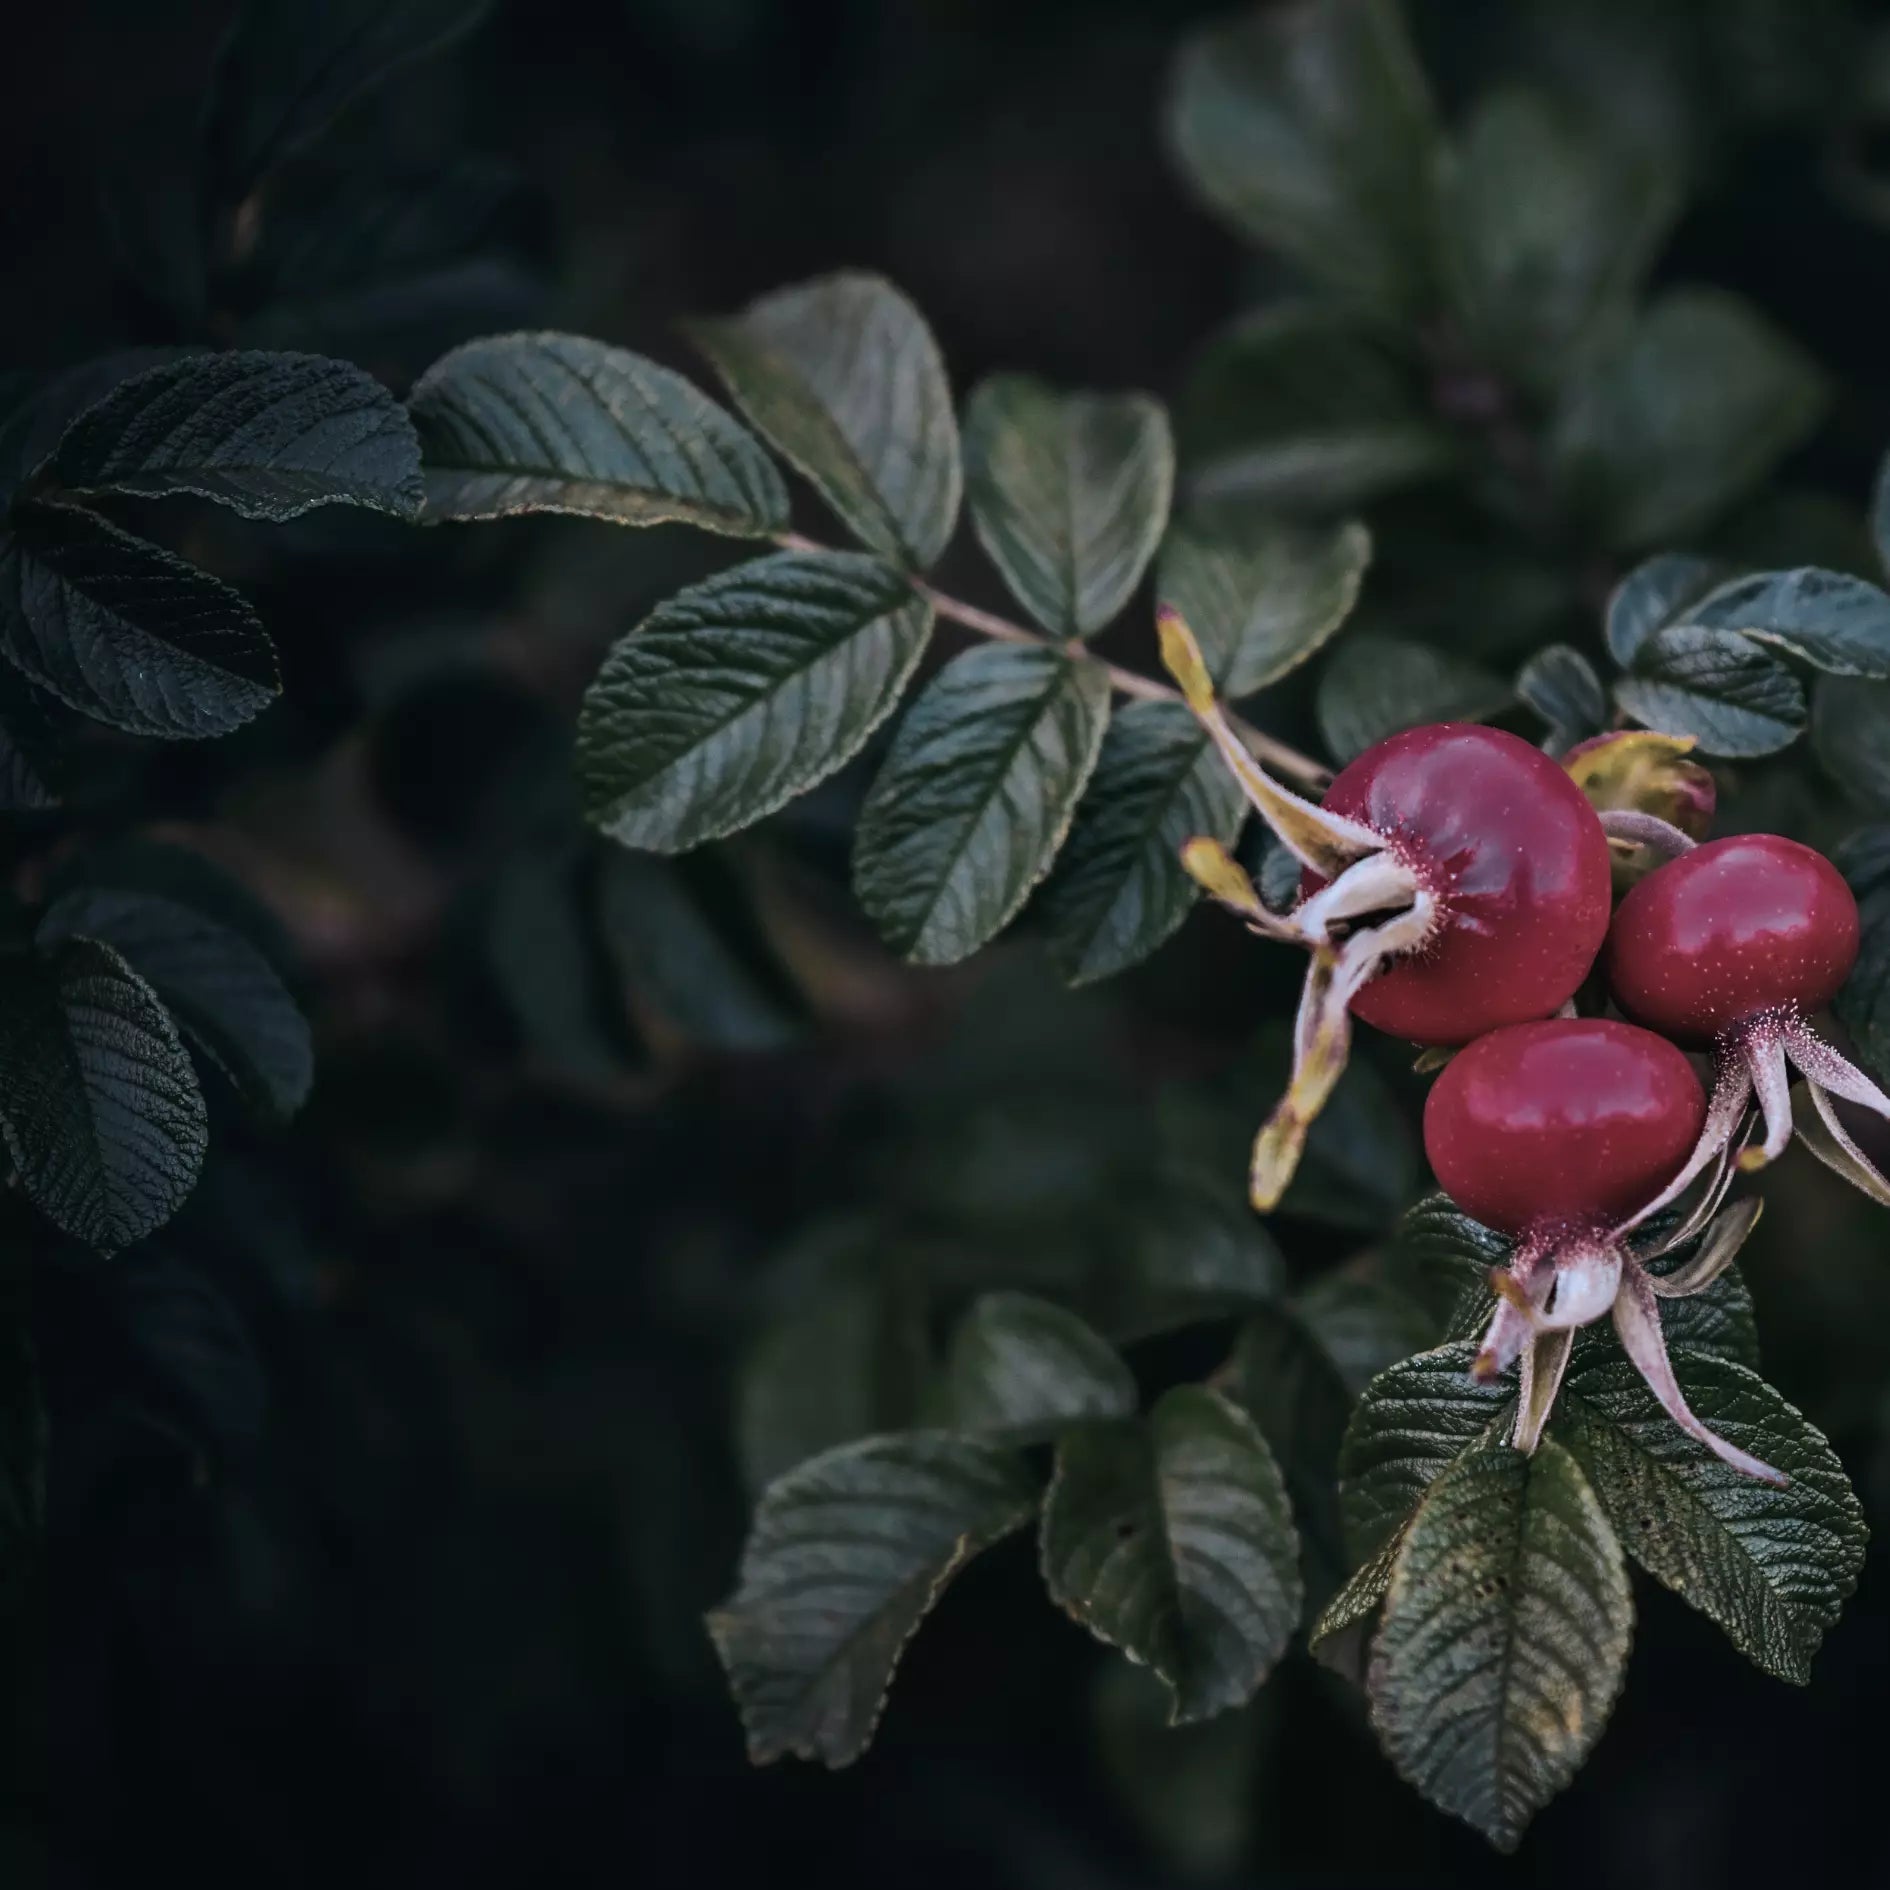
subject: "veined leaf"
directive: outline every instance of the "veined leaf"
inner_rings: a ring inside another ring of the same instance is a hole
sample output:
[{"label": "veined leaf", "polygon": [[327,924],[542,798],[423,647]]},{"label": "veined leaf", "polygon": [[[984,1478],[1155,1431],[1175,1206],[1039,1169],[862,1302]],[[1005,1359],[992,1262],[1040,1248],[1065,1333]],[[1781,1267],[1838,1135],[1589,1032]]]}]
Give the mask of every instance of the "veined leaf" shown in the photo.
[{"label": "veined leaf", "polygon": [[1316,698],[1316,713],[1327,748],[1342,761],[1348,761],[1390,735],[1428,722],[1484,720],[1510,706],[1515,698],[1509,684],[1493,672],[1432,646],[1376,634],[1360,634],[1340,643],[1321,675]]},{"label": "veined leaf", "polygon": [[1052,1596],[1095,1634],[1156,1671],[1174,1691],[1174,1721],[1198,1720],[1247,1701],[1283,1652],[1300,1616],[1301,1597],[1296,1538],[1279,1469],[1252,1419],[1218,1394],[1201,1386],[1180,1386],[1165,1394],[1145,1420],[1090,1425],[1067,1432],[1058,1444],[1056,1472],[1043,1513],[1042,1566]]},{"label": "veined leaf", "polygon": [[113,391],[119,384],[153,368],[186,358],[193,351],[179,348],[140,348],[119,350],[80,363],[40,383],[0,421],[0,491],[8,491],[51,455],[70,423]]},{"label": "veined leaf", "polygon": [[992,1434],[1013,1442],[1042,1441],[1072,1422],[1127,1416],[1137,1408],[1137,1390],[1133,1376],[1111,1345],[1073,1313],[1035,1296],[1007,1291],[983,1294],[960,1320],[948,1356],[946,1391],[951,1429]]},{"label": "veined leaf", "polygon": [[1681,553],[1660,553],[1641,562],[1614,588],[1607,605],[1605,631],[1609,651],[1622,667],[1633,667],[1649,637],[1669,624],[1687,620],[1690,609],[1721,583],[1727,572],[1717,560]]},{"label": "veined leaf", "polygon": [[772,292],[735,317],[691,324],[690,332],[749,421],[810,480],[845,523],[871,548],[919,569],[940,556],[956,522],[962,487],[959,441],[943,362],[921,315],[897,289],[876,275],[842,273]]},{"label": "veined leaf", "polygon": [[1003,928],[1053,862],[1098,755],[1109,714],[1109,682],[1099,666],[1046,649],[990,644],[956,657],[929,683],[903,721],[861,815],[854,861],[855,891],[890,945],[917,964],[946,964],[967,956]]},{"label": "veined leaf", "polygon": [[82,713],[139,735],[192,739],[225,733],[254,717],[280,692],[274,650],[250,606],[229,586],[78,507],[26,503],[13,508],[11,539],[0,559],[0,647],[27,678]]},{"label": "veined leaf", "polygon": [[1851,575],[1807,566],[1796,570],[1761,573],[1724,583],[1686,611],[1684,622],[1731,630],[1778,647],[1831,675],[1890,679],[1890,594]]},{"label": "veined leaf", "polygon": [[751,824],[844,765],[895,706],[925,647],[931,614],[893,567],[862,554],[783,552],[715,575],[676,594],[612,649],[585,699],[578,723],[577,768],[590,820],[623,844],[663,852],[681,851]]},{"label": "veined leaf", "polygon": [[1394,1566],[1372,1655],[1369,1682],[1374,1722],[1398,1770],[1428,1799],[1481,1830],[1501,1850],[1513,1849],[1534,1812],[1568,1784],[1605,1726],[1623,1677],[1632,1629],[1632,1600],[1619,1542],[1575,1459],[1550,1440],[1529,1457],[1504,1447],[1466,1456],[1435,1482],[1411,1525]]},{"label": "veined leaf", "polygon": [[328,504],[354,505],[412,519],[423,503],[418,442],[406,411],[380,383],[354,365],[316,355],[240,350],[187,357],[128,378],[70,423],[43,475],[57,488],[83,497],[102,493],[157,497],[183,493],[213,500],[249,518],[283,521]]},{"label": "veined leaf", "polygon": [[1770,654],[1737,632],[1677,623],[1652,634],[1640,648],[1635,671],[1615,682],[1615,699],[1622,710],[1644,726],[1671,734],[1693,736],[1704,754],[1745,759],[1771,753],[1789,745],[1804,729],[1807,717],[1803,690],[1796,678]]},{"label": "veined leaf", "polygon": [[482,519],[531,512],[561,512],[640,526],[674,520],[737,536],[766,536],[788,524],[787,491],[773,462],[748,432],[683,377],[626,350],[570,335],[528,332],[471,341],[437,361],[414,387],[408,402],[420,434],[429,518]]},{"label": "veined leaf", "polygon": [[856,1759],[871,1741],[895,1666],[906,1644],[951,1578],[975,1555],[1021,1525],[1036,1506],[1036,1488],[1015,1457],[999,1446],[937,1433],[917,1432],[842,1445],[798,1466],[769,1486],[756,1509],[734,1594],[707,1621],[742,1714],[751,1759],[763,1764],[790,1752],[838,1768]]},{"label": "veined leaf", "polygon": [[196,1180],[207,1142],[206,1114],[194,1073],[171,1018],[149,988],[111,947],[88,939],[65,939],[44,957],[20,954],[0,965],[0,1063],[7,1075],[0,1092],[0,1128],[26,1194],[61,1230],[105,1253],[115,1252],[171,1218]]},{"label": "veined leaf", "polygon": [[1191,715],[1177,703],[1137,702],[1114,714],[1069,839],[1039,901],[1052,959],[1071,984],[1083,984],[1120,972],[1149,955],[1177,929],[1199,894],[1180,864],[1180,849],[1188,839],[1206,834],[1231,846],[1244,820],[1245,803],[1238,785]]}]

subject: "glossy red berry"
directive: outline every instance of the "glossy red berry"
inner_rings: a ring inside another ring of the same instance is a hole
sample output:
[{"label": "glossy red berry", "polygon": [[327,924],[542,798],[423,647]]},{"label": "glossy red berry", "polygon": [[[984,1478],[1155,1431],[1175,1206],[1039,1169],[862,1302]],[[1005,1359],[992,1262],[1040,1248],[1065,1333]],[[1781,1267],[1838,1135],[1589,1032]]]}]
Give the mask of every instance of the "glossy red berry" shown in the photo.
[{"label": "glossy red berry", "polygon": [[1519,1236],[1549,1229],[1610,1228],[1637,1211],[1680,1170],[1703,1127],[1707,1101],[1686,1055],[1662,1038],[1632,1025],[1602,1019],[1557,1019],[1518,1025],[1478,1038],[1447,1064],[1430,1092],[1423,1121],[1426,1151],[1440,1184],[1466,1213],[1500,1231]]},{"label": "glossy red berry", "polygon": [[[1422,1044],[1461,1044],[1501,1026],[1550,1016],[1571,997],[1588,973],[1607,933],[1611,899],[1610,857],[1604,833],[1589,802],[1561,766],[1515,735],[1476,725],[1439,724],[1397,734],[1364,753],[1336,777],[1322,804],[1328,812],[1349,817],[1378,832],[1440,902],[1435,933],[1420,952],[1391,961],[1351,999],[1354,1015],[1389,1033]],[[1326,882],[1309,872],[1303,883],[1310,894]]]},{"label": "glossy red berry", "polygon": [[1606,946],[1606,972],[1615,998],[1627,1016],[1682,1041],[1702,1045],[1752,1017],[1779,1010],[1813,1011],[1827,1004],[1841,988],[1858,956],[1860,931],[1857,903],[1842,876],[1821,854],[1788,838],[1763,834],[1731,837],[1703,844],[1655,870],[1629,891],[1614,919]]}]

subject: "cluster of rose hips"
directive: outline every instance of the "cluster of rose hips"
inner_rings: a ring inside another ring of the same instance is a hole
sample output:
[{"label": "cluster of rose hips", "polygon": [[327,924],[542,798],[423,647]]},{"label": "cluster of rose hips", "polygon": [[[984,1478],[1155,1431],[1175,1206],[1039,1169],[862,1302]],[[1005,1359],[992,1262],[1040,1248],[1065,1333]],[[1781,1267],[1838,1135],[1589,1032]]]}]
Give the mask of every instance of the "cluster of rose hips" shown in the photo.
[{"label": "cluster of rose hips", "polygon": [[[1797,1068],[1822,1125],[1813,1150],[1877,1199],[1890,1203],[1890,1187],[1835,1115],[1833,1095],[1890,1117],[1890,1097],[1813,1032],[1805,1019],[1836,996],[1859,953],[1859,910],[1842,876],[1814,850],[1777,835],[1738,836],[1705,843],[1646,810],[1598,811],[1568,768],[1516,736],[1474,724],[1422,726],[1379,742],[1338,774],[1320,805],[1288,792],[1259,768],[1220,708],[1198,645],[1175,612],[1159,617],[1164,662],[1258,813],[1302,865],[1301,897],[1290,913],[1272,912],[1224,846],[1191,839],[1181,857],[1192,877],[1257,932],[1312,952],[1296,1025],[1292,1083],[1256,1140],[1251,1181],[1255,1207],[1270,1210],[1290,1181],[1307,1131],[1345,1067],[1352,1018],[1450,1055],[1426,1102],[1424,1145],[1439,1182],[1465,1212],[1516,1242],[1474,1369],[1486,1379],[1522,1363],[1516,1445],[1535,1447],[1579,1327],[1609,1312],[1623,1347],[1673,1420],[1738,1470],[1777,1483],[1781,1474],[1713,1434],[1690,1411],[1668,1361],[1657,1302],[1702,1290],[1726,1267],[1756,1216],[1756,1203],[1719,1213],[1735,1171],[1759,1168],[1785,1150],[1794,1130],[1789,1066]],[[1576,1015],[1573,1000],[1598,962],[1621,1020]],[[1612,907],[1615,854],[1638,848],[1662,859]],[[1710,1101],[1682,1047],[1712,1052],[1716,1074]],[[1695,1254],[1663,1274],[1647,1264],[1703,1234]],[[1697,1186],[1691,1211],[1649,1224]],[[1747,1119],[1755,1100],[1763,1139],[1745,1147]]]}]

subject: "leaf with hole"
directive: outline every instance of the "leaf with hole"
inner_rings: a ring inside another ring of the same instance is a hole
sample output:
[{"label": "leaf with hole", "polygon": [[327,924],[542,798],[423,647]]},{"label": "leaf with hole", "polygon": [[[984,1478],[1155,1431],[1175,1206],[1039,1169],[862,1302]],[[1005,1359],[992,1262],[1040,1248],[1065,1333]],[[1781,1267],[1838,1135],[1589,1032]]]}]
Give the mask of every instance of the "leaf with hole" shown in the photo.
[{"label": "leaf with hole", "polygon": [[1789,745],[1805,728],[1807,713],[1804,692],[1796,677],[1770,654],[1735,631],[1677,623],[1654,633],[1639,649],[1635,670],[1615,682],[1615,700],[1625,713],[1647,728],[1694,738],[1701,753],[1728,758],[1750,758],[1769,754]]}]

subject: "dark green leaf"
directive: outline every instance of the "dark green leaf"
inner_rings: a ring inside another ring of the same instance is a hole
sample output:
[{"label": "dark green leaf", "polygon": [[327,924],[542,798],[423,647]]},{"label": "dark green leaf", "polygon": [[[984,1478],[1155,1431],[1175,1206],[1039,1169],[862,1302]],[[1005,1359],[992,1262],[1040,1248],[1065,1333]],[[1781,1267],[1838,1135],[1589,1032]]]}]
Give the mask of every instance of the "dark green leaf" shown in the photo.
[{"label": "dark green leaf", "polygon": [[1179,529],[1164,543],[1156,587],[1161,600],[1177,609],[1197,636],[1222,695],[1237,699],[1275,683],[1322,648],[1352,612],[1371,554],[1371,537],[1363,525],[1353,521],[1330,529],[1306,529],[1278,520],[1254,518],[1235,530]]},{"label": "dark green leaf", "polygon": [[307,1021],[266,956],[243,935],[180,900],[102,884],[76,889],[52,901],[40,923],[41,944],[77,937],[97,939],[114,948],[148,984],[190,1038],[258,1112],[280,1122],[292,1116],[306,1099],[314,1071]]},{"label": "dark green leaf", "polygon": [[1530,1456],[1499,1448],[1465,1457],[1433,1485],[1405,1538],[1387,1589],[1369,1677],[1374,1722],[1398,1770],[1429,1800],[1475,1826],[1501,1850],[1513,1849],[1534,1813],[1568,1784],[1602,1732],[1622,1682],[1632,1630],[1632,1599],[1619,1543],[1576,1461],[1551,1441]]},{"label": "dark green leaf", "polygon": [[917,964],[944,964],[966,957],[1002,929],[1055,859],[1098,754],[1109,714],[1110,686],[1100,666],[1044,649],[989,644],[956,657],[931,681],[905,717],[862,811],[854,860],[854,888],[890,945]]},{"label": "dark green leaf", "polygon": [[184,358],[129,378],[71,422],[42,476],[55,487],[77,495],[122,494],[149,497],[189,494],[218,502],[249,518],[282,521],[328,504],[355,505],[409,519],[418,515],[423,498],[418,443],[406,411],[377,380],[348,363],[307,354],[237,351]]},{"label": "dark green leaf", "polygon": [[1125,1340],[1238,1313],[1280,1297],[1285,1288],[1284,1264],[1269,1232],[1235,1187],[1231,1202],[1225,1190],[1211,1190],[1184,1176],[1164,1176],[1156,1187],[1136,1186],[1120,1210],[1110,1214],[1111,1256],[1107,1277],[1108,1331]]},{"label": "dark green leaf", "polygon": [[1540,651],[1524,666],[1517,679],[1516,693],[1550,725],[1550,749],[1558,753],[1605,728],[1609,709],[1602,683],[1588,659],[1572,646],[1557,643]]},{"label": "dark green leaf", "polygon": [[110,1309],[143,1366],[201,1441],[238,1452],[252,1447],[261,1434],[267,1399],[263,1367],[238,1314],[203,1271],[158,1241],[146,1243],[120,1261],[111,1278]]},{"label": "dark green leaf", "polygon": [[1854,1038],[1862,1057],[1880,1077],[1890,1078],[1890,828],[1876,827],[1855,835],[1834,857],[1858,899],[1862,928],[1861,951],[1849,981],[1836,1000],[1837,1015]]},{"label": "dark green leaf", "polygon": [[8,663],[0,662],[0,810],[11,812],[41,811],[60,804],[68,765],[63,734],[47,704],[30,683]]},{"label": "dark green leaf", "polygon": [[73,420],[111,393],[118,385],[155,367],[188,358],[192,351],[179,348],[141,348],[116,351],[78,364],[38,384],[29,397],[15,405],[0,423],[0,492],[5,492],[48,459]]},{"label": "dark green leaf", "polygon": [[1315,711],[1328,750],[1346,762],[1390,735],[1423,724],[1446,721],[1480,721],[1505,710],[1515,700],[1511,688],[1499,675],[1435,647],[1376,634],[1355,634],[1338,646],[1319,680]]},{"label": "dark green leaf", "polygon": [[408,402],[419,433],[429,518],[484,519],[533,512],[558,512],[640,525],[679,521],[738,536],[767,536],[788,524],[788,494],[774,463],[748,432],[683,377],[628,351],[565,333],[523,333],[471,341],[436,362],[415,386]]},{"label": "dark green leaf", "polygon": [[1716,560],[1683,553],[1659,553],[1645,560],[1628,573],[1613,590],[1607,605],[1605,631],[1610,652],[1622,667],[1633,667],[1649,637],[1669,624],[1685,620],[1689,609],[1723,581],[1726,568]]},{"label": "dark green leaf", "polygon": [[1402,1529],[1392,1535],[1374,1555],[1358,1568],[1326,1605],[1311,1629],[1308,1650],[1323,1664],[1361,1688],[1365,1682],[1369,1656],[1369,1645],[1403,1542]]},{"label": "dark green leaf", "polygon": [[0,557],[0,647],[27,678],[82,713],[134,733],[171,738],[207,737],[227,732],[256,716],[280,692],[274,650],[253,611],[234,590],[181,560],[76,507],[35,504],[14,507],[12,539]]},{"label": "dark green leaf", "polygon": [[1130,1416],[1138,1403],[1135,1379],[1112,1346],[1075,1315],[1047,1301],[1014,1291],[983,1294],[962,1317],[952,1341],[947,1366],[948,1423],[953,1430],[996,1434],[1012,1442],[1043,1441],[1071,1422]]},{"label": "dark green leaf", "polygon": [[861,554],[783,552],[722,572],[676,594],[612,649],[585,699],[578,726],[577,765],[589,819],[624,845],[677,852],[752,824],[844,765],[895,706],[925,647],[931,615],[895,569]]},{"label": "dark green leaf", "polygon": [[1294,1302],[1297,1316],[1330,1361],[1346,1394],[1348,1408],[1383,1371],[1426,1348],[1433,1339],[1433,1324],[1420,1304],[1386,1278],[1349,1271],[1327,1274],[1304,1289]]},{"label": "dark green leaf", "polygon": [[1729,1467],[1673,1424],[1631,1363],[1617,1355],[1574,1367],[1552,1417],[1553,1435],[1580,1459],[1628,1551],[1650,1572],[1721,1626],[1744,1654],[1775,1676],[1804,1685],[1813,1655],[1857,1581],[1868,1531],[1841,1464],[1822,1435],[1770,1386],[1742,1365],[1676,1344],[1670,1356],[1689,1405],[1710,1429],[1787,1473],[1790,1487],[1777,1489]]},{"label": "dark green leaf", "polygon": [[26,1194],[61,1230],[107,1254],[127,1245],[171,1218],[196,1180],[208,1137],[203,1101],[175,1026],[150,989],[110,947],[87,939],[67,939],[45,957],[20,955],[0,963],[0,1064],[8,1073],[0,1098],[0,1128]]},{"label": "dark green leaf", "polygon": [[1288,303],[1245,318],[1210,344],[1189,377],[1176,418],[1186,489],[1198,503],[1240,508],[1238,538],[1246,529],[1252,509],[1267,506],[1302,512],[1338,512],[1403,487],[1438,477],[1459,462],[1460,445],[1434,418],[1415,370],[1393,352],[1379,333],[1324,305]]},{"label": "dark green leaf", "polygon": [[1174,451],[1165,409],[1150,396],[1060,392],[1029,376],[1000,374],[980,384],[967,405],[964,434],[966,490],[979,539],[1016,596],[1045,629],[1060,637],[1093,635],[1114,619],[1130,598],[1166,526],[1173,481]]},{"label": "dark green leaf", "polygon": [[1694,737],[1702,754],[1733,758],[1750,758],[1775,752],[1794,741],[1807,724],[1805,695],[1796,677],[1768,653],[1734,631],[1678,624],[1656,631],[1640,648],[1635,672],[1616,681],[1615,700],[1624,713],[1653,730]]},{"label": "dark green leaf", "polygon": [[922,569],[936,560],[950,538],[960,502],[962,474],[950,389],[935,342],[917,310],[895,287],[875,275],[843,273],[772,292],[735,317],[693,324],[690,331],[746,417],[812,482],[839,516],[868,546]]},{"label": "dark green leaf", "polygon": [[761,1764],[791,1753],[837,1767],[854,1761],[871,1741],[895,1666],[907,1642],[950,1580],[972,1557],[1022,1524],[1036,1505],[1035,1487],[1014,1456],[999,1446],[923,1431],[842,1445],[798,1466],[767,1488],[756,1511],[734,1594],[707,1621],[740,1708],[751,1758]]},{"label": "dark green leaf", "polygon": [[1436,272],[1437,180],[1443,155],[1441,131],[1420,68],[1393,0],[1306,0],[1300,5],[1259,10],[1206,28],[1185,43],[1176,68],[1168,112],[1169,135],[1179,161],[1204,199],[1240,232],[1278,251],[1321,285],[1413,321],[1431,313]]},{"label": "dark green leaf", "polygon": [[1173,1689],[1175,1722],[1198,1720],[1247,1701],[1279,1658],[1299,1620],[1301,1597],[1296,1538],[1279,1470],[1253,1421],[1213,1390],[1183,1385],[1165,1394],[1146,1419],[1087,1425],[1064,1434],[1043,1516],[1042,1567],[1051,1595],[1100,1638],[1153,1668]]},{"label": "dark green leaf", "polygon": [[1118,973],[1148,956],[1180,926],[1199,891],[1180,865],[1180,848],[1189,838],[1206,834],[1231,846],[1244,820],[1245,803],[1238,785],[1193,718],[1180,704],[1140,701],[1114,714],[1065,850],[1039,901],[1052,959],[1069,982],[1079,985]]},{"label": "dark green leaf", "polygon": [[1679,290],[1657,301],[1630,331],[1606,347],[1572,384],[1554,425],[1550,447],[1552,470],[1565,501],[1582,521],[1616,549],[1627,550],[1682,536],[1710,520],[1759,482],[1777,461],[1815,428],[1826,406],[1825,382],[1812,361],[1744,301],[1716,290]]},{"label": "dark green leaf", "polygon": [[[1412,1206],[1401,1220],[1391,1258],[1395,1278],[1428,1307],[1437,1321],[1454,1321],[1455,1310],[1471,1296],[1489,1293],[1488,1276],[1491,1267],[1508,1265],[1513,1249],[1509,1239],[1460,1212],[1446,1194],[1434,1191]],[[1469,1336],[1469,1332],[1458,1329],[1449,1336]]]},{"label": "dark green leaf", "polygon": [[1812,566],[1794,570],[1760,573],[1723,584],[1685,612],[1685,622],[1731,630],[1777,647],[1832,675],[1890,679],[1890,595],[1858,578]]},{"label": "dark green leaf", "polygon": [[314,7],[297,0],[245,0],[218,54],[205,118],[205,151],[210,185],[221,205],[236,206],[278,164],[316,139],[356,99],[409,63],[442,49],[471,29],[489,9],[491,0],[326,0]]},{"label": "dark green leaf", "polygon": [[1815,687],[1813,703],[1813,746],[1826,773],[1860,802],[1877,812],[1890,812],[1890,684],[1846,679],[1820,678]]}]

